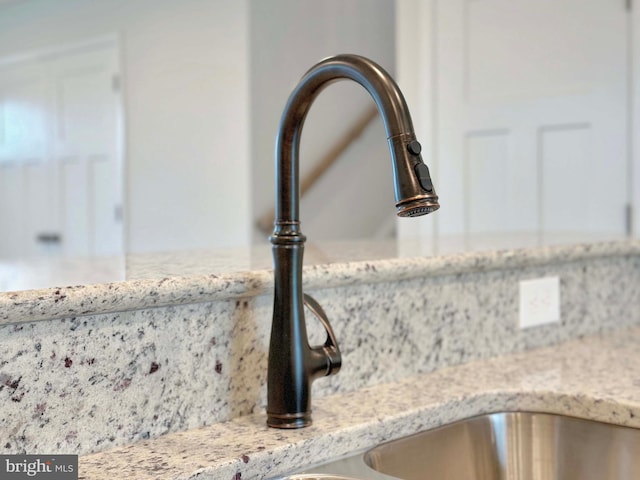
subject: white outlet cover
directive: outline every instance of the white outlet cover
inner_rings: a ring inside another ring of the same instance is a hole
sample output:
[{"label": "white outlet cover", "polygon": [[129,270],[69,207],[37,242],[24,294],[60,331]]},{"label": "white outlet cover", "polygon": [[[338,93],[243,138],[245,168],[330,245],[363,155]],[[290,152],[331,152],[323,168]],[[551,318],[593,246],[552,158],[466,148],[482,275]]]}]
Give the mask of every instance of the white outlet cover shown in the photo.
[{"label": "white outlet cover", "polygon": [[519,290],[519,300],[520,298],[519,312],[520,328],[527,328],[561,321],[560,320],[560,282],[558,277],[546,277],[536,279],[520,281]]}]

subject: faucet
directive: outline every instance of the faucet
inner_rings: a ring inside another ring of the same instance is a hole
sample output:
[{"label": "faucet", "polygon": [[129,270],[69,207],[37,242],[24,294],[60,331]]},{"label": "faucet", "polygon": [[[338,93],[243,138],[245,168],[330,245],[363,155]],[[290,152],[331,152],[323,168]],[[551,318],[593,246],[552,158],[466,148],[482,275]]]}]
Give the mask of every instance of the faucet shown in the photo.
[{"label": "faucet", "polygon": [[[365,88],[373,98],[383,119],[393,166],[394,190],[398,216],[418,216],[430,213],[439,208],[438,198],[432,184],[428,168],[422,161],[420,144],[416,139],[406,102],[396,83],[386,71],[369,59],[355,55],[345,54],[328,58],[316,64],[302,78],[289,97],[280,122],[276,140],[276,213],[273,233],[271,238],[274,266],[274,304],[268,363],[267,425],[276,428],[301,428],[311,424],[311,384],[316,378],[336,374],[342,365],[341,355],[335,335],[323,309],[312,297],[302,292],[303,253],[306,237],[301,233],[299,216],[299,147],[302,128],[311,104],[320,92],[332,82],[343,79],[353,80]],[[327,335],[324,345],[311,347],[308,340],[304,312],[304,306],[322,322]]]}]

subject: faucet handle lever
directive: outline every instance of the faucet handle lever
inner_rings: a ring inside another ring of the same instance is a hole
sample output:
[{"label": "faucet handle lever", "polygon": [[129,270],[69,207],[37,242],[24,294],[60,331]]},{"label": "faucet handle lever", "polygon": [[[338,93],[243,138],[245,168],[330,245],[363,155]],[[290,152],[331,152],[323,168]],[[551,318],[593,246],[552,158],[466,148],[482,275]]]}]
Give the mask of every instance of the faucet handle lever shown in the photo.
[{"label": "faucet handle lever", "polygon": [[304,304],[322,324],[326,332],[327,336],[324,345],[311,348],[312,352],[316,353],[320,353],[324,364],[322,366],[323,376],[335,375],[340,370],[342,361],[341,354],[336,337],[325,312],[319,303],[312,297],[304,292]]}]

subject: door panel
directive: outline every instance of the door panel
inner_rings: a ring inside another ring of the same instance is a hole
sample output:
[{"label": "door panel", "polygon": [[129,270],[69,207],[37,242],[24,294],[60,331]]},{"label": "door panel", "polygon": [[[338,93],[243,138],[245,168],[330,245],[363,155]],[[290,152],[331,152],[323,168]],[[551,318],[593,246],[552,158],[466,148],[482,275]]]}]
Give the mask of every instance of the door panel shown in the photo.
[{"label": "door panel", "polygon": [[[592,224],[590,215],[576,215],[580,210],[593,211],[602,196],[588,191],[598,189],[597,184],[592,184],[592,158],[589,154],[592,142],[592,127],[588,124],[549,126],[540,129],[539,140],[542,187],[541,206],[541,218],[544,231],[560,231],[564,230],[585,232],[598,227],[598,223]],[[570,183],[564,180],[571,177]]]},{"label": "door panel", "polygon": [[516,218],[513,208],[514,204],[510,200],[514,193],[511,187],[516,183],[516,179],[512,178],[517,172],[512,172],[509,161],[511,140],[509,130],[500,131],[472,132],[466,136],[465,167],[465,198],[466,228],[473,231],[477,231],[501,229],[506,219],[512,220]]},{"label": "door panel", "polygon": [[89,156],[89,167],[90,183],[92,187],[92,199],[90,216],[93,220],[92,231],[92,248],[95,255],[114,255],[114,245],[119,245],[122,240],[122,228],[117,228],[121,223],[118,213],[119,208],[114,198],[114,186],[118,183],[117,172],[113,167],[112,162],[108,156],[104,155]]},{"label": "door panel", "polygon": [[24,182],[22,193],[23,212],[24,216],[19,220],[25,225],[23,234],[27,240],[22,244],[23,256],[36,256],[43,253],[54,253],[59,247],[51,236],[57,235],[56,209],[52,179],[52,165],[48,162],[35,162],[22,165]]},{"label": "door panel", "polygon": [[0,236],[0,252],[10,252],[15,255],[23,255],[24,247],[24,243],[22,240],[25,236],[25,225],[22,220],[24,216],[21,210],[15,207],[18,205],[23,205],[23,195],[25,190],[23,179],[23,169],[16,163],[0,163],[0,219],[2,219],[2,233]]},{"label": "door panel", "polygon": [[[627,77],[628,73],[627,14],[623,2],[604,0],[440,0],[435,3],[435,72],[437,95],[435,117],[438,190],[444,205],[437,215],[440,234],[533,231],[543,233],[592,232],[614,234],[625,232],[625,212],[629,197],[626,178],[628,169],[627,122],[628,112]],[[478,132],[509,132],[509,136],[477,134]]]},{"label": "door panel", "polygon": [[25,67],[21,66],[10,72],[1,71],[0,82],[0,162],[44,160],[46,155],[49,119],[48,114],[48,90],[44,73],[41,69],[30,66]]},{"label": "door panel", "polygon": [[89,187],[85,163],[78,157],[65,157],[60,163],[62,173],[61,178],[61,191],[63,210],[63,217],[62,230],[64,238],[64,250],[66,254],[76,256],[88,256],[91,252],[90,238],[91,234],[89,208],[87,201],[90,197],[88,193]]}]

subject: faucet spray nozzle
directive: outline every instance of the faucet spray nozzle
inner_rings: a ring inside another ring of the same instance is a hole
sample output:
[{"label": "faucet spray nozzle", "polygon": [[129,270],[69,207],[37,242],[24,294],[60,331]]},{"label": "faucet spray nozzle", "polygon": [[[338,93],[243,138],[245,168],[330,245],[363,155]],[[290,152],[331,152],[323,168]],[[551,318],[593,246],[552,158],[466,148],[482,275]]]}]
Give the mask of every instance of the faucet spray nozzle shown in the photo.
[{"label": "faucet spray nozzle", "polygon": [[427,197],[416,199],[406,203],[397,205],[397,215],[400,217],[416,217],[425,215],[433,212],[439,209],[438,197],[434,195]]}]

